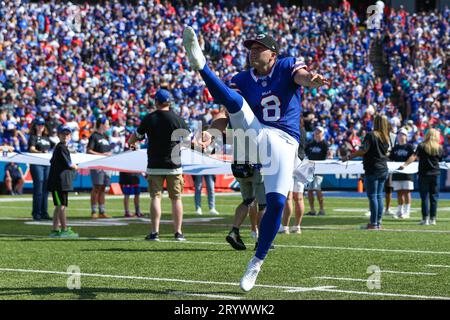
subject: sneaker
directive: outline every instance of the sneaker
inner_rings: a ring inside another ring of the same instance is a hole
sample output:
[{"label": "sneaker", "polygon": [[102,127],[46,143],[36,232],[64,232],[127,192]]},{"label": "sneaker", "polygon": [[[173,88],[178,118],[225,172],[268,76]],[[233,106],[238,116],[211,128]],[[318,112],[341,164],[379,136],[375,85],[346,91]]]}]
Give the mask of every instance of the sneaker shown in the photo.
[{"label": "sneaker", "polygon": [[210,209],[209,214],[212,215],[219,215],[219,213],[215,208],[211,208],[213,209]]},{"label": "sneaker", "polygon": [[73,231],[72,230],[69,226],[67,229],[68,230],[64,230],[60,232],[60,237],[63,238],[78,238],[79,236],[78,234]]},{"label": "sneaker", "polygon": [[306,215],[311,216],[316,216],[316,212],[314,211],[308,211],[310,212],[306,213]]},{"label": "sneaker", "polygon": [[108,219],[112,217],[104,213],[100,213],[98,217],[101,219]]},{"label": "sneaker", "polygon": [[124,215],[125,218],[130,218],[135,217],[133,215],[128,212],[127,211]]},{"label": "sneaker", "polygon": [[301,227],[299,226],[293,226],[290,231],[292,232],[290,233],[297,234],[301,234]]},{"label": "sneaker", "polygon": [[376,228],[376,230],[383,230],[382,226],[381,225],[377,225]]},{"label": "sneaker", "polygon": [[143,218],[144,216],[144,214],[143,214],[139,212],[140,213],[135,213],[135,216],[139,218]]},{"label": "sneaker", "polygon": [[377,228],[376,226],[369,223],[370,224],[366,224],[368,225],[362,227],[362,229],[367,230],[376,230]]},{"label": "sneaker", "polygon": [[418,224],[423,225],[427,226],[430,225],[430,222],[428,218],[427,218],[423,220]]},{"label": "sneaker", "polygon": [[403,219],[409,219],[410,218],[410,214],[402,214],[400,218]]},{"label": "sneaker", "polygon": [[52,230],[49,236],[49,237],[54,238],[59,238],[61,234],[61,231],[59,230]]},{"label": "sneaker", "polygon": [[283,234],[289,234],[289,227],[287,226],[280,226],[280,230],[279,228],[278,233]]},{"label": "sneaker", "polygon": [[246,247],[239,234],[233,231],[230,231],[226,238],[226,241],[236,250],[246,250]]},{"label": "sneaker", "polygon": [[320,210],[318,215],[321,216],[325,216],[325,211],[324,210]]},{"label": "sneaker", "polygon": [[256,280],[261,268],[259,264],[256,264],[253,258],[249,263],[245,272],[240,282],[240,287],[243,291],[247,292],[251,290],[254,286],[256,282]]},{"label": "sneaker", "polygon": [[91,218],[93,219],[97,219],[98,217],[98,215],[94,212],[92,213],[91,214]]},{"label": "sneaker", "polygon": [[251,231],[251,235],[250,233],[251,238],[256,239],[258,238],[258,232],[256,231]]},{"label": "sneaker", "polygon": [[392,209],[386,209],[384,213],[384,215],[389,216],[393,216],[396,214],[392,211],[390,210]]},{"label": "sneaker", "polygon": [[186,240],[183,234],[178,232],[177,231],[174,235],[175,240],[180,241],[186,241]]},{"label": "sneaker", "polygon": [[152,232],[144,238],[146,239],[144,240],[153,241],[160,241],[159,237],[159,233],[157,232]]},{"label": "sneaker", "polygon": [[203,69],[206,63],[206,59],[199,45],[197,37],[193,28],[188,26],[184,29],[183,34],[183,42],[190,65],[193,70],[198,71]]},{"label": "sneaker", "polygon": [[202,209],[201,208],[197,208],[195,212],[197,215],[202,215]]},{"label": "sneaker", "polygon": [[436,219],[430,219],[429,224],[432,225],[436,225]]}]

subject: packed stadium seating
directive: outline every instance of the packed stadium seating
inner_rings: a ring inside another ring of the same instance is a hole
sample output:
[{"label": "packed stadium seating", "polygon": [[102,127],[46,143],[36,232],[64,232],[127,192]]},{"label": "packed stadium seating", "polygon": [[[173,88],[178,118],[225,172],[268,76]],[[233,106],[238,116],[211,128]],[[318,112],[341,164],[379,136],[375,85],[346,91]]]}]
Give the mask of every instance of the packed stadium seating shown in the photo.
[{"label": "packed stadium seating", "polygon": [[[12,145],[17,151],[26,151],[29,131],[32,120],[41,114],[46,120],[50,133],[62,122],[73,127],[72,148],[83,153],[96,118],[106,116],[112,121],[109,135],[117,153],[123,151],[127,137],[133,132],[145,114],[153,109],[153,96],[159,87],[167,87],[174,95],[173,108],[185,118],[192,130],[198,129],[199,120],[210,121],[217,108],[199,76],[189,69],[181,41],[183,25],[191,25],[200,35],[200,41],[214,68],[225,81],[229,81],[234,73],[246,67],[247,53],[242,41],[247,37],[264,31],[273,35],[282,47],[281,54],[304,58],[309,69],[329,77],[331,86],[317,90],[304,89],[302,106],[308,136],[317,124],[326,128],[326,137],[336,158],[343,148],[356,150],[367,132],[371,130],[373,115],[378,112],[389,115],[394,132],[401,126],[408,127],[411,142],[418,145],[430,125],[440,129],[448,152],[450,133],[448,83],[449,71],[444,52],[448,49],[448,27],[449,11],[411,14],[401,10],[385,15],[382,28],[376,32],[366,30],[355,12],[345,5],[321,11],[308,7],[250,4],[243,10],[205,2],[188,8],[179,3],[143,0],[133,4],[111,0],[102,5],[88,4],[74,6],[64,2],[28,3],[24,1],[5,1],[0,9],[0,144]],[[386,82],[378,76],[369,58],[371,47],[377,41],[381,41],[385,60],[390,68]],[[400,97],[396,104],[392,98],[395,93]],[[399,112],[406,107],[407,113]]]}]

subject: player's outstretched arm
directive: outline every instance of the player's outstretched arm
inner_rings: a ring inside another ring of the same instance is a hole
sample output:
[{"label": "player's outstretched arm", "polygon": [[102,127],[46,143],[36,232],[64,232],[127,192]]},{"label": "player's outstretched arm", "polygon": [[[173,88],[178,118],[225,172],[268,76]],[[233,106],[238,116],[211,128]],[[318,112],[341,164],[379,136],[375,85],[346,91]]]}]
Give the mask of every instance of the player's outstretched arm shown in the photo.
[{"label": "player's outstretched arm", "polygon": [[320,87],[324,85],[328,85],[329,81],[323,76],[319,74],[314,74],[314,75],[310,72],[303,68],[296,71],[294,78],[295,83],[302,86],[312,88],[316,88]]}]

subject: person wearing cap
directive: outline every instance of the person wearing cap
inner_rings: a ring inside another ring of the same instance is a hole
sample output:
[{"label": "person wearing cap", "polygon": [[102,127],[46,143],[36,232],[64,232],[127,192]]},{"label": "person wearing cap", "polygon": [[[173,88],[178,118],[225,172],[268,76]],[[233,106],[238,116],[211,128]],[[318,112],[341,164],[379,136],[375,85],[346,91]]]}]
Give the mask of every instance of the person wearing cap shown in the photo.
[{"label": "person wearing cap", "polygon": [[173,141],[172,136],[175,130],[181,130],[177,132],[183,133],[185,137],[190,135],[188,127],[185,121],[170,109],[172,98],[170,92],[164,89],[159,89],[155,95],[155,101],[157,110],[149,114],[143,119],[135,133],[132,134],[128,142],[129,145],[132,149],[136,149],[136,143],[142,140],[147,136],[148,143],[147,150],[148,159],[147,172],[147,178],[151,200],[150,209],[152,225],[152,229],[150,234],[145,239],[151,241],[159,241],[159,228],[161,216],[161,199],[163,190],[164,180],[167,184],[167,189],[172,205],[172,211],[174,226],[174,238],[178,241],[185,241],[182,231],[183,207],[181,196],[184,186],[181,164],[177,162],[173,162],[172,155],[173,149],[179,145],[179,141]]},{"label": "person wearing cap", "polygon": [[[48,213],[48,198],[47,185],[50,167],[50,166],[30,164],[30,170],[33,181],[33,205],[32,214],[33,220],[38,221],[42,219],[47,220],[52,220]],[[50,141],[44,118],[38,117],[31,129],[29,141],[29,153],[48,153],[55,145]]]},{"label": "person wearing cap", "polygon": [[[230,88],[226,86],[208,66],[193,27],[186,27],[183,32],[183,43],[189,63],[192,69],[199,72],[214,99],[215,103],[224,105],[229,113],[231,123],[233,128],[253,131],[258,135],[256,139],[251,139],[253,144],[264,143],[267,148],[260,148],[261,160],[263,164],[264,180],[267,207],[261,222],[257,249],[255,255],[250,261],[240,283],[241,290],[250,291],[254,286],[264,260],[278,231],[286,199],[290,186],[286,181],[291,181],[295,165],[300,133],[301,94],[299,88],[302,86],[314,89],[329,83],[322,75],[309,73],[303,60],[290,57],[278,59],[279,45],[272,37],[266,34],[261,34],[244,42],[244,46],[250,50],[249,58],[250,68],[239,73],[231,79]],[[256,158],[256,154],[251,155]]]},{"label": "person wearing cap", "polygon": [[[93,187],[91,191],[91,219],[104,218],[110,218],[110,216],[105,213],[105,192],[106,186],[109,186],[111,179],[111,172],[103,170],[91,169],[90,171],[91,179]],[[109,122],[104,116],[96,120],[95,127],[96,129],[89,138],[89,141],[87,147],[87,153],[96,155],[107,156],[112,155],[110,142],[106,134],[106,131],[109,127]],[[99,211],[99,215],[97,215],[97,204]]]},{"label": "person wearing cap", "polygon": [[[411,191],[414,190],[414,177],[410,174],[394,173],[392,176],[392,184],[393,188],[397,193],[398,208],[394,218],[410,218],[411,196]],[[393,148],[389,157],[391,161],[400,162],[404,162],[409,159],[410,156],[414,154],[414,148],[412,144],[408,143],[408,132],[405,128],[401,128],[397,134],[397,142]]]},{"label": "person wearing cap", "polygon": [[[306,156],[309,160],[316,161],[322,161],[330,158],[329,149],[328,143],[325,141],[324,136],[325,131],[323,127],[319,126],[315,128],[313,135],[313,140],[306,145],[305,152]],[[314,191],[316,191],[317,197],[319,204],[319,210],[318,214],[321,216],[325,215],[323,196],[321,185],[323,177],[316,175],[315,174],[314,179],[311,183],[307,184],[306,188],[308,191],[308,198],[309,202],[310,210],[306,215],[314,216],[317,214],[315,210],[314,201]]]},{"label": "person wearing cap", "polygon": [[67,146],[70,140],[72,132],[71,128],[62,124],[58,129],[58,135],[61,142],[56,146],[50,161],[50,169],[49,178],[46,190],[52,193],[53,201],[55,208],[53,216],[53,228],[49,237],[60,238],[75,238],[79,235],[70,229],[67,225],[66,210],[68,204],[68,192],[73,190],[73,183],[75,170],[77,170],[77,165],[73,163]]}]

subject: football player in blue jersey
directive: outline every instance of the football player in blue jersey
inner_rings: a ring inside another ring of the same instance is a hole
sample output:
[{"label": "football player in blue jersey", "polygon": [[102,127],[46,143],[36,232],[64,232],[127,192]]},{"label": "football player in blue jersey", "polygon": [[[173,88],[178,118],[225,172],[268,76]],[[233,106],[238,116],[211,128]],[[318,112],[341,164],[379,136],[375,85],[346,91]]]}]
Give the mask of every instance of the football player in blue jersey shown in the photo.
[{"label": "football player in blue jersey", "polygon": [[250,69],[239,73],[233,77],[230,88],[224,84],[208,66],[204,55],[200,47],[194,30],[190,27],[186,27],[183,33],[183,42],[191,68],[199,72],[206,84],[216,103],[223,104],[228,111],[232,127],[256,132],[256,138],[254,142],[258,144],[260,160],[263,166],[264,182],[266,194],[266,211],[261,222],[257,249],[255,255],[250,261],[240,283],[241,289],[245,291],[251,290],[255,284],[258,273],[279,228],[287,194],[288,194],[297,157],[296,155],[300,133],[299,127],[301,108],[300,86],[315,88],[329,84],[322,75],[310,73],[302,60],[290,57],[278,59],[279,46],[273,38],[264,34],[245,41],[244,46],[250,50]]}]

